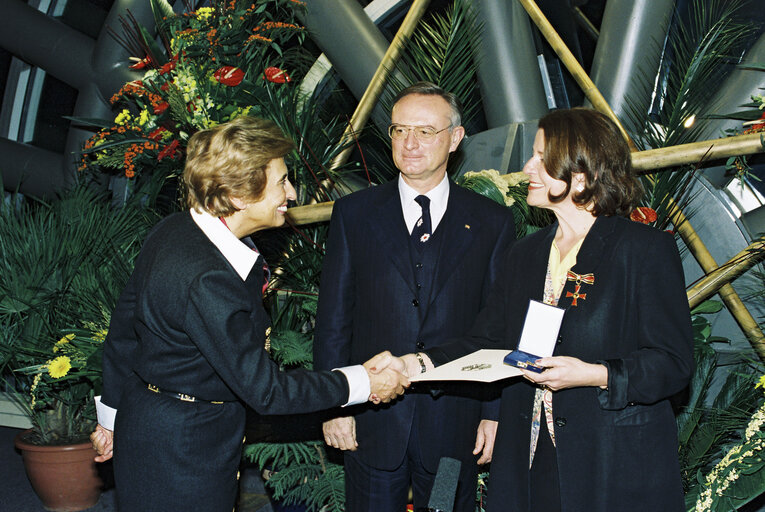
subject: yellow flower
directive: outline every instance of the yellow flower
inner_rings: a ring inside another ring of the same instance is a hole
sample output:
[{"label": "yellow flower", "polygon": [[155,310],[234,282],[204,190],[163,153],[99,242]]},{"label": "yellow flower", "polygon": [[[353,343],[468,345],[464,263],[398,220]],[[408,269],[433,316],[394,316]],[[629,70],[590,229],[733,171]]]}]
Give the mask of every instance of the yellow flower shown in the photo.
[{"label": "yellow flower", "polygon": [[101,329],[92,333],[92,338],[99,341],[104,341],[108,333],[108,329]]},{"label": "yellow flower", "polygon": [[124,125],[128,123],[130,121],[131,117],[130,113],[128,109],[123,109],[119,115],[115,118],[115,124],[120,125]]},{"label": "yellow flower", "polygon": [[757,384],[756,384],[755,388],[759,388],[762,387],[765,391],[765,374],[763,374],[759,379]]},{"label": "yellow flower", "polygon": [[145,109],[144,109],[140,111],[138,122],[140,125],[144,125],[148,123],[150,116],[147,110]]},{"label": "yellow flower", "polygon": [[75,338],[75,333],[71,333],[64,336],[56,342],[56,343],[53,348],[54,353],[61,349],[63,345],[65,345]]},{"label": "yellow flower", "polygon": [[67,374],[71,368],[71,359],[67,356],[59,356],[51,361],[48,365],[48,372],[51,377],[55,379],[61,378]]},{"label": "yellow flower", "polygon": [[213,8],[207,7],[204,7],[197,9],[196,14],[197,19],[201,21],[203,21],[208,18],[213,14]]},{"label": "yellow flower", "polygon": [[250,112],[252,107],[248,106],[243,108],[239,107],[232,112],[229,118],[231,120],[236,119],[236,118],[249,115]]}]

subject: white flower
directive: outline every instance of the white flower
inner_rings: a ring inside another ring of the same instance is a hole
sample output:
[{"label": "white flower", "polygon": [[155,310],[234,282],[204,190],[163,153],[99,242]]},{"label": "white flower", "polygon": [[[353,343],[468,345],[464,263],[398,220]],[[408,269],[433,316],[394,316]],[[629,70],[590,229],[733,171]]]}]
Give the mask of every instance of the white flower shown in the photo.
[{"label": "white flower", "polygon": [[529,181],[528,175],[521,171],[519,172],[508,173],[500,177],[511,187],[517,186],[521,183],[525,183]]}]

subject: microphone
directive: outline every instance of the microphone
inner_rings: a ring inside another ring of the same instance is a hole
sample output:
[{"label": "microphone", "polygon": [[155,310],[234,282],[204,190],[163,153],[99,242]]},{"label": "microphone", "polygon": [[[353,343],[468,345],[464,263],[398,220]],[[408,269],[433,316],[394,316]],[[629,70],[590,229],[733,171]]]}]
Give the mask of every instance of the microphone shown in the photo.
[{"label": "microphone", "polygon": [[453,512],[456,490],[458,484],[461,462],[455,459],[447,457],[442,457],[439,462],[427,509],[428,512]]}]

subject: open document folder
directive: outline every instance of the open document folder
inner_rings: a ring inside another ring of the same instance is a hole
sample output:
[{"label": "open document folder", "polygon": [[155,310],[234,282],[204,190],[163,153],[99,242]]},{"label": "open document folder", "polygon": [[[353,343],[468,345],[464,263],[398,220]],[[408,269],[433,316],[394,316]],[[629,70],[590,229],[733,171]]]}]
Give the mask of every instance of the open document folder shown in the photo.
[{"label": "open document folder", "polygon": [[482,349],[423,373],[410,378],[411,382],[428,381],[461,380],[471,381],[492,382],[511,377],[522,375],[521,371],[515,367],[504,363],[505,356],[510,352],[506,349]]}]

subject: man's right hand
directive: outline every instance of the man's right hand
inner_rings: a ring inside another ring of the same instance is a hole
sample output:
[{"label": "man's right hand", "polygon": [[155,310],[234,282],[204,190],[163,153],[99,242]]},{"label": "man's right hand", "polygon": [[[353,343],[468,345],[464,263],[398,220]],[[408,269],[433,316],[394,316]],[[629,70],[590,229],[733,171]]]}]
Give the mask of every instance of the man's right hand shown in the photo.
[{"label": "man's right hand", "polygon": [[359,445],[356,440],[355,421],[355,417],[338,417],[323,423],[323,428],[324,440],[328,445],[341,450],[346,450],[355,451]]}]

